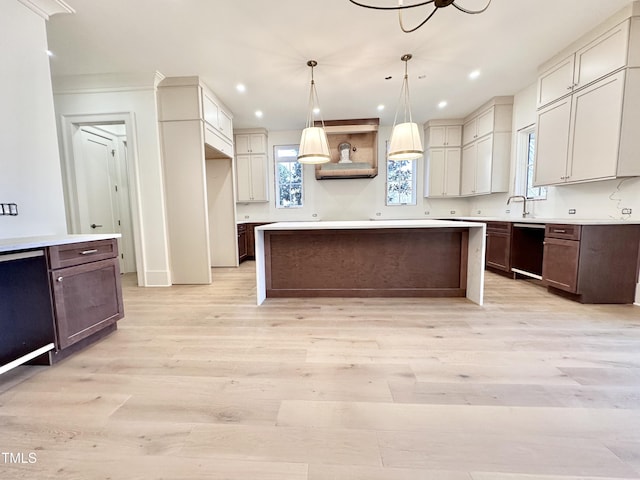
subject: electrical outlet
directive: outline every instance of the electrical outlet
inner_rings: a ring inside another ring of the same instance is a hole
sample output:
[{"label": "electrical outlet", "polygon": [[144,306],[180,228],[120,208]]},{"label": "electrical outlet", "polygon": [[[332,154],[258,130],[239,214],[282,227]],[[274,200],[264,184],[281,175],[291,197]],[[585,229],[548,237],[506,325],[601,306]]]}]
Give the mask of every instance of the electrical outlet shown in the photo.
[{"label": "electrical outlet", "polygon": [[477,210],[477,214],[480,215],[481,214],[481,210]]},{"label": "electrical outlet", "polygon": [[376,212],[376,216],[379,216],[377,217],[381,216],[381,213],[380,212]]},{"label": "electrical outlet", "polygon": [[244,219],[248,219],[251,217],[249,215],[245,215],[244,218]]},{"label": "electrical outlet", "polygon": [[313,218],[317,218],[318,214],[317,213],[313,213],[312,216]]},{"label": "electrical outlet", "polygon": [[510,209],[506,209],[505,212],[507,214],[511,213],[510,212]]},{"label": "electrical outlet", "polygon": [[632,211],[632,209],[630,208],[623,208],[621,211],[622,214],[625,215],[631,215]]},{"label": "electrical outlet", "polygon": [[450,213],[450,214],[454,215],[452,214],[456,214],[456,211],[455,210],[451,210]]},{"label": "electrical outlet", "polygon": [[569,209],[568,213],[571,215],[576,214],[576,209]]},{"label": "electrical outlet", "polygon": [[429,215],[430,213],[430,211],[425,211],[424,213],[425,215]]}]

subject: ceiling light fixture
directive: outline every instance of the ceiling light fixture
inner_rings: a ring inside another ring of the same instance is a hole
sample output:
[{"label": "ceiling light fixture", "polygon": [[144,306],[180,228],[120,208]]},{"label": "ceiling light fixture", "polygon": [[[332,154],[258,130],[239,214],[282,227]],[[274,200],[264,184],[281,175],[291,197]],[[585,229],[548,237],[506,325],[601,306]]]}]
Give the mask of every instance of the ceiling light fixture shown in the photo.
[{"label": "ceiling light fixture", "polygon": [[263,116],[263,112],[261,110],[257,110],[256,112],[255,110],[255,116],[258,118],[262,118]]},{"label": "ceiling light fixture", "polygon": [[479,77],[481,72],[479,70],[475,70],[471,72],[470,71],[469,78],[473,80],[478,78]]},{"label": "ceiling light fixture", "polygon": [[[423,153],[422,144],[419,132],[418,125],[412,121],[408,81],[408,61],[412,58],[412,54],[405,54],[400,58],[405,64],[405,73],[401,90],[400,97],[394,120],[394,124],[391,137],[388,158],[393,161],[410,160],[416,159],[422,157]],[[404,119],[403,123],[397,124],[398,112],[402,104]]]},{"label": "ceiling light fixture", "polygon": [[306,126],[302,133],[300,143],[298,158],[298,162],[305,164],[320,164],[329,162],[331,158],[327,136],[324,127],[324,122],[321,115],[321,127],[315,127],[313,117],[316,109],[319,104],[317,92],[314,79],[314,69],[317,65],[317,61],[313,60],[309,60],[307,64],[311,69],[311,82],[309,98],[309,103]]},{"label": "ceiling light fixture", "polygon": [[240,83],[236,85],[236,90],[241,93],[247,92],[246,91],[246,87],[245,85]]},{"label": "ceiling light fixture", "polygon": [[444,100],[439,102],[438,107],[441,109],[445,108],[448,104],[448,102]]},{"label": "ceiling light fixture", "polygon": [[[349,0],[351,3],[361,7],[377,10],[397,10],[401,29],[404,33],[410,33],[415,31],[425,24],[436,12],[439,8],[443,8],[452,5],[457,9],[468,14],[478,14],[484,12],[489,6],[492,0],[487,0],[487,4],[479,10],[470,10],[462,7],[457,4],[458,0],[430,0],[408,5],[404,5],[403,0],[398,0],[398,5],[391,7],[385,7],[373,5],[369,5],[353,0]],[[413,28],[408,29],[404,26],[402,18],[402,11],[408,9],[426,6],[431,4],[434,8],[423,21]]]}]

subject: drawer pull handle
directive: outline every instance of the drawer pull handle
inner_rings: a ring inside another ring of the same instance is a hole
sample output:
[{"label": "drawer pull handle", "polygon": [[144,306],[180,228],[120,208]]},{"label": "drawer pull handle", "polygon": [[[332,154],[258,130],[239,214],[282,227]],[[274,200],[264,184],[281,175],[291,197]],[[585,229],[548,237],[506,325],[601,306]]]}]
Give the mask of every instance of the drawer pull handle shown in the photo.
[{"label": "drawer pull handle", "polygon": [[59,283],[63,282],[63,278],[64,277],[60,276],[57,278],[57,282],[61,282]]},{"label": "drawer pull handle", "polygon": [[103,225],[101,225],[93,223],[93,224],[90,225],[92,229],[94,229],[103,227]]},{"label": "drawer pull handle", "polygon": [[566,230],[554,229],[554,231],[553,229],[554,233],[566,233]]},{"label": "drawer pull handle", "polygon": [[79,253],[82,255],[88,255],[93,254],[98,252],[98,250],[97,249],[93,249],[91,250],[86,250]]}]

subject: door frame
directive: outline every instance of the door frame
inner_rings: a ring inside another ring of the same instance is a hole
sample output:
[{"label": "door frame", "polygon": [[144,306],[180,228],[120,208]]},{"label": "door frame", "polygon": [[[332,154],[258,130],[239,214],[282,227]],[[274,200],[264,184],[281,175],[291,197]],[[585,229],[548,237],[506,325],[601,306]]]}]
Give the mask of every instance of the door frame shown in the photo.
[{"label": "door frame", "polygon": [[126,128],[127,144],[127,157],[125,161],[129,183],[129,194],[133,239],[135,254],[138,285],[145,286],[144,274],[146,270],[144,250],[144,245],[142,239],[142,218],[141,209],[139,163],[135,117],[134,112],[123,112],[119,113],[83,114],[61,115],[62,148],[61,162],[68,229],[72,232],[79,232],[79,208],[77,186],[77,180],[75,176],[75,161],[78,138],[75,134],[81,127],[94,125],[124,123]]}]

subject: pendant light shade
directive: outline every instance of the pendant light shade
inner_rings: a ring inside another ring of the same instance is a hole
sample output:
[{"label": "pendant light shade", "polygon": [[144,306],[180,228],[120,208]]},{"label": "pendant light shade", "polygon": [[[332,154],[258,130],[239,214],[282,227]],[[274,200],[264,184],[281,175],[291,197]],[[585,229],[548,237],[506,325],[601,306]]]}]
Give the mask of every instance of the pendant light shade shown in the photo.
[{"label": "pendant light shade", "polygon": [[330,162],[331,158],[328,140],[324,127],[324,123],[321,115],[322,127],[315,127],[313,120],[314,110],[319,103],[313,74],[313,70],[317,63],[314,59],[307,62],[307,66],[311,67],[311,82],[309,100],[309,106],[306,124],[306,128],[303,130],[300,143],[298,158],[298,162],[304,164],[321,164]]},{"label": "pendant light shade", "polygon": [[308,127],[303,130],[300,143],[298,159],[298,162],[305,164],[320,164],[329,162],[331,158],[327,136],[323,127]]},{"label": "pendant light shade", "polygon": [[390,148],[388,158],[394,161],[419,159],[423,156],[422,144],[417,123],[407,122],[398,124],[393,128],[390,144]]},{"label": "pendant light shade", "polygon": [[[412,58],[412,54],[405,54],[400,59],[405,62],[405,73],[401,90],[399,102],[394,121],[394,125],[391,137],[388,155],[388,159],[393,161],[410,160],[421,158],[423,155],[423,149],[418,125],[412,121],[409,92],[407,62]],[[397,124],[399,108],[403,109],[404,122]]]}]

